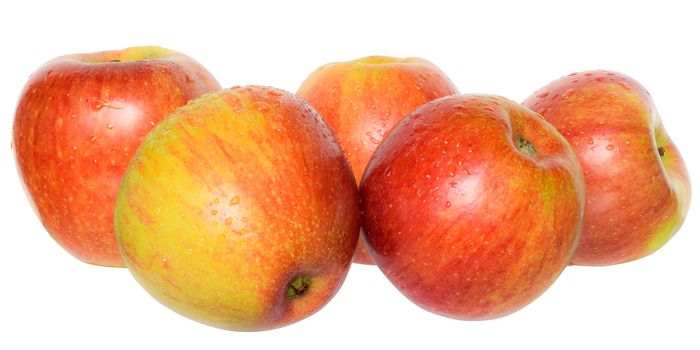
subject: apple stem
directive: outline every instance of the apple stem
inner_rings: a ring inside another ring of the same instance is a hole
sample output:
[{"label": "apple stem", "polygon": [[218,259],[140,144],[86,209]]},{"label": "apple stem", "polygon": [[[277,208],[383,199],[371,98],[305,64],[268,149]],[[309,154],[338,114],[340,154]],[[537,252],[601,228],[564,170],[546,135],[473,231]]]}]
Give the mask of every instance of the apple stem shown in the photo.
[{"label": "apple stem", "polygon": [[663,157],[665,153],[665,148],[663,147],[658,147],[657,150],[660,156]]},{"label": "apple stem", "polygon": [[298,276],[289,283],[286,295],[288,299],[292,299],[304,295],[307,291],[309,287],[311,282],[309,278],[305,276]]},{"label": "apple stem", "polygon": [[531,156],[535,156],[537,155],[537,151],[533,144],[521,135],[516,136],[516,145],[518,149],[522,152]]}]

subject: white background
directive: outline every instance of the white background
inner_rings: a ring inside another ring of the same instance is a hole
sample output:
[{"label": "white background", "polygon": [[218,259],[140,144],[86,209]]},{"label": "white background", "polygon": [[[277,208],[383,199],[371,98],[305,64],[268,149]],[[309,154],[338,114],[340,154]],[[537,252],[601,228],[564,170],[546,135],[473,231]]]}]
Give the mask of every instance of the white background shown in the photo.
[{"label": "white background", "polygon": [[59,55],[155,44],[186,53],[205,65],[224,85],[264,84],[294,91],[310,72],[321,64],[376,54],[423,57],[439,65],[463,92],[495,93],[520,101],[548,82],[571,72],[597,68],[621,71],[637,79],[651,92],[668,130],[684,155],[694,186],[700,186],[700,152],[698,130],[700,115],[700,30],[699,9],[665,0],[652,7],[637,2],[587,1],[528,4],[490,1],[445,3],[433,0],[420,4],[351,1],[305,4],[297,1],[275,4],[261,1],[157,3],[143,0],[34,3],[30,1],[4,1],[0,7],[0,204],[3,225],[0,234],[0,265],[3,280],[0,289],[0,348],[142,349],[147,346],[158,349],[337,348],[575,348],[700,348],[698,318],[700,314],[698,204],[694,202],[685,225],[669,244],[652,256],[630,263],[606,268],[568,267],[552,288],[522,311],[498,320],[475,322],[457,321],[430,314],[405,299],[374,266],[354,266],[337,296],[322,311],[292,326],[261,333],[235,333],[208,327],[177,315],[153,300],[131,277],[127,269],[101,268],[80,263],[61,249],[43,230],[20,187],[10,146],[11,125],[18,96],[29,75],[44,62]]}]

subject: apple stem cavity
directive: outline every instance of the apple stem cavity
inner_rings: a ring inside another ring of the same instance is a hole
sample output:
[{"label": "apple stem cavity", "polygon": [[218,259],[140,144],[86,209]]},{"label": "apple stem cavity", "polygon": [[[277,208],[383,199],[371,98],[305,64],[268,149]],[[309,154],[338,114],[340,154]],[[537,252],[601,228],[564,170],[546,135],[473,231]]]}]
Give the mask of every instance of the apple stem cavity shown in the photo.
[{"label": "apple stem cavity", "polygon": [[522,136],[523,135],[518,135],[516,138],[516,145],[519,150],[524,153],[531,156],[535,156],[537,155],[537,151],[533,144]]},{"label": "apple stem cavity", "polygon": [[286,292],[287,299],[293,299],[304,295],[307,291],[310,285],[311,281],[308,277],[304,276],[298,276],[291,281],[288,286],[287,293]]},{"label": "apple stem cavity", "polygon": [[658,147],[657,150],[659,155],[662,157],[665,155],[665,151],[666,152],[664,147]]}]

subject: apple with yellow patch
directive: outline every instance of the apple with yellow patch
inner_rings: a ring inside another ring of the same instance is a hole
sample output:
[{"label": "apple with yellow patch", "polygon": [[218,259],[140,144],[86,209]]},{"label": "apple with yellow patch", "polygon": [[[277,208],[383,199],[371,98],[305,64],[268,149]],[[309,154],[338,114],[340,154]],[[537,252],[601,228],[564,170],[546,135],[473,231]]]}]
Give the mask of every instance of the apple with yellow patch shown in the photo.
[{"label": "apple with yellow patch", "polygon": [[[387,132],[400,120],[418,107],[435,99],[457,93],[457,88],[439,68],[427,60],[419,58],[398,58],[383,56],[370,56],[351,61],[327,64],[317,69],[302,83],[297,94],[314,106],[333,129],[337,135],[354,172],[358,185],[372,154]],[[363,240],[360,240],[354,258],[355,263],[373,264]]]},{"label": "apple with yellow patch", "polygon": [[628,262],[648,255],[659,249],[679,230],[688,212],[691,193],[689,177],[679,150],[664,129],[660,116],[647,90],[634,79],[619,73],[607,71],[588,71],[569,75],[549,84],[526,99],[524,104],[540,114],[560,131],[573,147],[584,170],[586,186],[586,203],[583,232],[580,244],[572,259],[572,263],[578,265],[607,265]]},{"label": "apple with yellow patch", "polygon": [[317,311],[331,299],[341,285],[349,269],[359,233],[359,198],[352,172],[332,131],[314,109],[297,96],[277,89],[252,86],[234,88],[206,95],[177,110],[147,137],[127,170],[117,200],[115,219],[117,238],[126,263],[134,276],[149,293],[166,306],[194,320],[225,329],[247,331],[272,329],[298,321]]},{"label": "apple with yellow patch", "polygon": [[18,104],[13,127],[13,146],[20,177],[33,207],[48,233],[64,248],[75,257],[87,263],[106,266],[124,266],[115,240],[113,215],[116,195],[122,177],[131,158],[145,136],[157,124],[178,107],[203,94],[220,89],[218,82],[206,69],[194,60],[180,53],[159,47],[134,47],[123,50],[61,56],[48,62],[31,76],[22,93]]}]

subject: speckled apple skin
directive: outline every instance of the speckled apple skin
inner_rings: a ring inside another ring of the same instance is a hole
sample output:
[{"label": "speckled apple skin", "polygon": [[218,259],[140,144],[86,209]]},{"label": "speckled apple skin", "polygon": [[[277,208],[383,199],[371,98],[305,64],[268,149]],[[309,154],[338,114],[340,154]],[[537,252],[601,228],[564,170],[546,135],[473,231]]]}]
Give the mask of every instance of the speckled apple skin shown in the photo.
[{"label": "speckled apple skin", "polygon": [[[427,60],[415,57],[407,58],[398,58],[383,56],[370,56],[346,62],[331,63],[318,68],[302,84],[296,94],[308,101],[322,116],[334,130],[353,169],[358,185],[372,154],[387,132],[400,120],[418,107],[432,100],[457,93],[457,89],[447,76],[436,66]],[[354,262],[365,264],[374,264],[367,252],[365,243],[361,239],[354,257]]]},{"label": "speckled apple skin", "polygon": [[468,320],[490,319],[513,313],[534,300],[552,284],[568,264],[577,243],[582,224],[584,197],[583,175],[572,149],[562,136],[540,116],[519,104],[501,97],[484,95],[456,95],[437,100],[420,107],[396,125],[378,148],[369,163],[361,184],[362,215],[369,252],[381,270],[402,293],[416,304],[430,311],[449,317]]},{"label": "speckled apple skin", "polygon": [[180,53],[158,47],[134,47],[123,50],[63,56],[49,61],[31,76],[22,93],[17,108],[13,128],[13,145],[18,171],[30,201],[45,228],[57,243],[78,259],[87,263],[106,266],[124,266],[115,240],[113,214],[118,187],[129,161],[147,133],[170,113],[191,99],[221,88],[213,76],[196,61]]},{"label": "speckled apple skin", "polygon": [[[229,89],[204,96],[179,109],[153,131],[144,142],[127,171],[118,196],[115,217],[117,238],[127,265],[140,284],[155,298],[175,311],[195,320],[224,329],[243,331],[260,331],[284,326],[309,316],[328,302],[340,287],[349,269],[358,238],[359,226],[359,201],[357,188],[352,172],[332,131],[314,109],[295,95],[273,88],[250,86]],[[303,294],[289,299],[287,294],[289,285],[300,276],[311,282]]]},{"label": "speckled apple skin", "polygon": [[678,231],[687,215],[691,194],[690,182],[687,170],[679,151],[664,129],[661,119],[647,90],[635,80],[620,73],[608,71],[588,71],[569,75],[547,85],[525,100],[524,105],[544,116],[546,120],[556,127],[571,144],[577,155],[584,170],[586,186],[586,204],[583,234],[578,248],[571,262],[577,265],[609,265],[627,262],[647,256],[660,248]]}]

